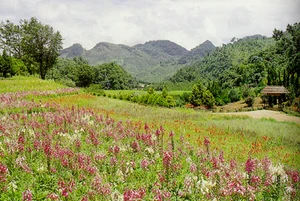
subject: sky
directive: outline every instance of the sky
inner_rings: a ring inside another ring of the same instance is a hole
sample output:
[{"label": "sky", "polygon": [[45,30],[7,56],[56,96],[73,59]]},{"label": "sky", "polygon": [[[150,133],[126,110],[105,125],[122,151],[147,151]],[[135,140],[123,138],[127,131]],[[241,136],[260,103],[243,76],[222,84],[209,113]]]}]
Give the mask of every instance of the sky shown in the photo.
[{"label": "sky", "polygon": [[271,37],[274,28],[282,30],[286,29],[287,24],[293,24],[300,21],[300,0],[186,0],[0,0],[0,21],[9,20],[17,24],[22,19],[28,19],[35,17],[44,24],[48,24],[61,33],[63,40],[63,48],[68,47],[75,43],[79,43],[86,49],[90,49],[100,42],[109,42],[117,44],[123,44],[131,46],[144,43],[151,40],[170,40],[184,47],[189,50],[193,48],[207,40],[218,46],[229,42],[234,37],[240,38],[251,35],[259,34]]}]

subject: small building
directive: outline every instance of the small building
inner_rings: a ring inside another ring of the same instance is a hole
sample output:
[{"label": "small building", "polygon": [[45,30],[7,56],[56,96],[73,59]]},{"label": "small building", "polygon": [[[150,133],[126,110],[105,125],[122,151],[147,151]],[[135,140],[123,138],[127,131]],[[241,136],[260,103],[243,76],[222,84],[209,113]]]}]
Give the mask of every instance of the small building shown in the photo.
[{"label": "small building", "polygon": [[286,94],[287,94],[291,93],[283,86],[266,86],[261,92],[261,94],[268,96],[269,104],[270,107],[272,104],[276,105],[278,100],[278,106],[281,107],[283,102],[286,101]]}]

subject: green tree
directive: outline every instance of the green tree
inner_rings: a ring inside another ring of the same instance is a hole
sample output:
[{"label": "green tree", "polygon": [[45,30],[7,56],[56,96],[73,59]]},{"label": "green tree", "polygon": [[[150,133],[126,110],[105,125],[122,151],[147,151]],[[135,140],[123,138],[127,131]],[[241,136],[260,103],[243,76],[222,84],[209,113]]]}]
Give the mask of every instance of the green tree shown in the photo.
[{"label": "green tree", "polygon": [[276,41],[277,51],[278,52],[285,56],[285,60],[287,65],[287,71],[286,71],[288,78],[289,82],[283,81],[286,82],[288,86],[292,85],[291,89],[295,89],[296,96],[300,96],[299,84],[300,86],[300,24],[299,22],[292,25],[288,24],[285,32],[275,29],[273,32],[273,37]]},{"label": "green tree", "polygon": [[4,49],[2,53],[2,55],[0,59],[0,73],[2,73],[3,77],[7,77],[8,73],[11,73],[12,68],[11,67],[11,57],[8,56],[6,50]]},{"label": "green tree", "polygon": [[193,86],[191,97],[190,100],[192,105],[193,104],[194,106],[198,106],[202,105],[202,100],[203,96],[204,88],[202,84],[203,83],[198,83]]},{"label": "green tree", "polygon": [[76,75],[75,80],[76,86],[81,87],[87,87],[91,84],[92,84],[95,74],[94,76],[94,69],[93,67],[88,65],[88,62],[84,60],[81,58],[74,58],[74,60],[76,64]]},{"label": "green tree", "polygon": [[95,77],[93,81],[93,83],[97,84],[101,84],[104,89],[116,89],[114,90],[128,89],[135,88],[133,87],[137,86],[137,82],[135,78],[134,78],[120,66],[113,62],[111,63],[106,63],[99,65],[94,68]]},{"label": "green tree", "polygon": [[5,22],[1,22],[0,29],[0,49],[7,49],[10,55],[22,60],[27,65],[27,69],[30,74],[36,73],[36,69],[42,79],[44,79],[48,70],[52,68],[55,63],[58,56],[59,56],[59,52],[62,48],[62,38],[59,32],[54,30],[50,25],[44,25],[35,18],[31,18],[30,20],[21,20],[19,25],[15,25],[8,20]]},{"label": "green tree", "polygon": [[16,25],[11,22],[8,20],[7,19],[4,23],[3,20],[0,25],[0,49],[6,49],[7,52],[8,50],[8,54],[17,58],[21,59],[23,55],[22,46],[21,46],[23,34],[23,30],[21,29],[20,25]]},{"label": "green tree", "polygon": [[39,72],[41,79],[45,79],[46,74],[48,70],[52,68],[55,63],[58,56],[59,56],[59,52],[62,48],[62,37],[59,31],[55,31],[50,25],[44,25],[35,18],[31,18],[30,20],[21,20],[21,28],[23,29],[24,35],[22,39],[22,48],[25,54],[29,55],[34,61],[38,63],[39,67]]}]

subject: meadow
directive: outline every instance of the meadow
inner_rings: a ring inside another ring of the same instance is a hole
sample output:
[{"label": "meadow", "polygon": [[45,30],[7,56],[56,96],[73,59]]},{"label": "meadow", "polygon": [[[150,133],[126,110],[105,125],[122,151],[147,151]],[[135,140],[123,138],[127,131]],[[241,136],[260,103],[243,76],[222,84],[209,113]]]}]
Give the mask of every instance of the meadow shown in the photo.
[{"label": "meadow", "polygon": [[288,122],[277,122],[272,119],[254,119],[244,116],[228,116],[216,115],[206,112],[183,108],[166,108],[145,106],[125,101],[90,95],[77,88],[68,88],[51,81],[43,81],[37,78],[16,77],[9,80],[0,80],[0,200],[300,200],[300,194],[300,124]]}]

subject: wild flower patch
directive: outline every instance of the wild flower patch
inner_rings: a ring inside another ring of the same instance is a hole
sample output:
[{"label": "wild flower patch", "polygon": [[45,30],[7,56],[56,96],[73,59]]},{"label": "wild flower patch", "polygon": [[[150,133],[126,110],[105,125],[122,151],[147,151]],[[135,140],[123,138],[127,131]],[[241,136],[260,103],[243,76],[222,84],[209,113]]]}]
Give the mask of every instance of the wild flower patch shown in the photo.
[{"label": "wild flower patch", "polygon": [[[29,101],[25,98],[29,93],[13,93],[0,96],[0,108],[21,109],[17,112],[7,112],[0,116],[0,200],[146,200],[279,200],[300,200],[300,178],[299,171],[288,168],[281,164],[272,162],[269,158],[257,159],[250,155],[246,161],[231,160],[226,159],[222,150],[217,150],[212,139],[222,138],[225,132],[214,127],[209,127],[205,130],[195,127],[195,132],[205,132],[207,138],[199,137],[195,143],[193,138],[181,134],[175,126],[173,131],[166,129],[166,125],[157,125],[140,121],[118,121],[107,114],[103,114],[91,109],[72,106],[66,107],[53,103],[42,103],[43,110],[36,110],[41,107],[39,102]],[[259,142],[253,145],[253,150],[260,148]],[[187,126],[193,126],[189,122]],[[208,136],[218,136],[213,138]]]}]

